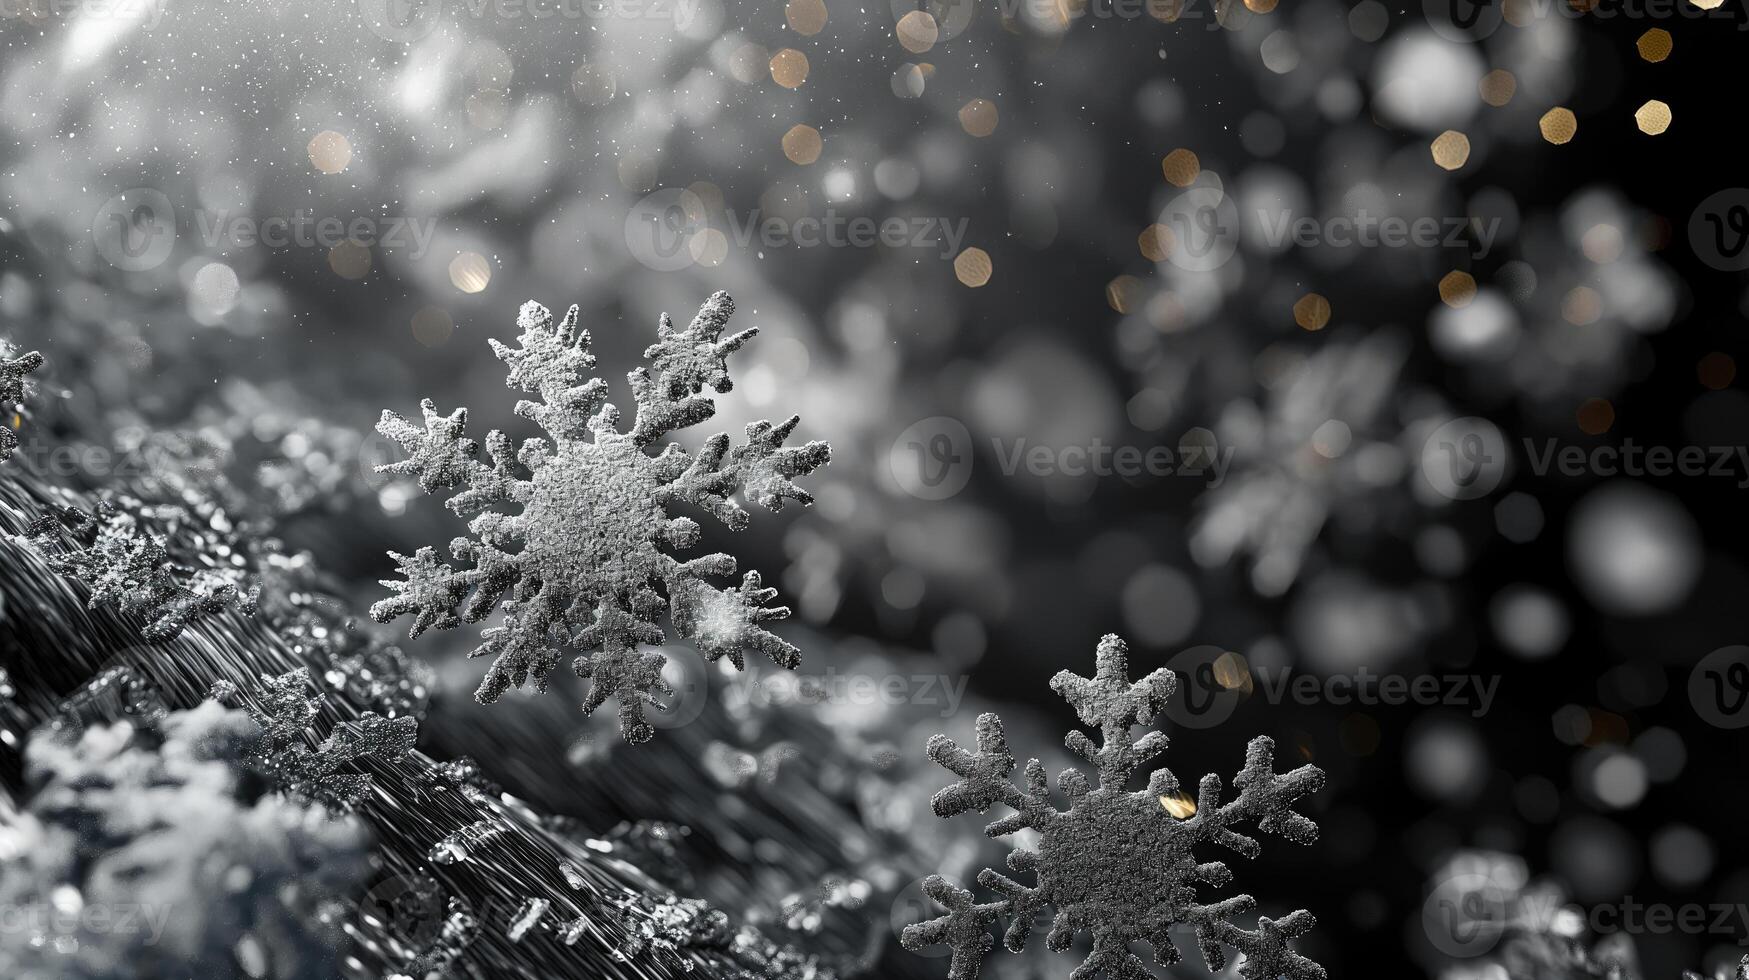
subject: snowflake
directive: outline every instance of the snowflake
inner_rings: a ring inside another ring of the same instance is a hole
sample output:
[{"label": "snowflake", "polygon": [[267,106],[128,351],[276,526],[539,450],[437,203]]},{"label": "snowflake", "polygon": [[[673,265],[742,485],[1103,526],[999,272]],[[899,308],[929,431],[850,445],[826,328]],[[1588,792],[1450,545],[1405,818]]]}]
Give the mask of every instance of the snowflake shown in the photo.
[{"label": "snowflake", "polygon": [[[540,397],[517,402],[515,413],[538,424],[553,440],[532,438],[513,448],[510,437],[494,429],[485,440],[490,466],[476,459],[479,446],[465,435],[466,408],[445,415],[423,401],[424,428],[386,410],[377,430],[402,445],[409,458],[378,469],[413,478],[427,491],[465,485],[446,502],[458,516],[472,515],[468,537],[451,542],[451,555],[472,567],[453,568],[427,546],[411,556],[393,554],[405,578],[382,583],[398,594],[374,604],[370,613],[379,623],[413,613],[412,635],[484,619],[507,590],[502,626],[486,629],[472,655],[496,658],[475,695],[484,704],[530,681],[541,691],[563,645],[585,653],[572,663],[579,676],[592,679],[585,714],[617,696],[621,733],[631,743],[651,738],[643,708],[670,690],[660,677],[665,657],[639,647],[665,640],[656,618],[666,608],[678,633],[713,661],[725,657],[741,669],[749,647],[792,669],[800,652],[759,624],[788,616],[788,608],[765,605],[777,594],[749,570],[738,587],[718,588],[707,579],[735,573],[735,558],[721,553],[683,561],[668,554],[695,546],[700,525],[667,509],[682,502],[703,508],[732,529],[745,528],[750,516],[734,498],[738,493],[774,512],[789,498],[808,504],[813,498],[793,482],[829,461],[826,443],[784,448],[799,419],[748,424],[745,444],[731,448],[727,435],[714,435],[694,454],[671,443],[657,456],[645,451],[663,435],[711,419],[716,405],[701,389],[730,390],[725,358],[755,336],[755,329],[721,337],[734,306],[725,292],[713,294],[683,331],[664,314],[645,366],[629,373],[637,411],[629,432],[621,432],[619,410],[606,402],[607,384],[586,374],[595,363],[575,305],[557,325],[547,309],[531,301],[519,311],[520,348],[490,341],[496,356],[509,366],[507,384]],[[520,505],[515,515],[489,509],[494,505]]]},{"label": "snowflake", "polygon": [[[123,613],[144,615],[152,620],[141,635],[150,641],[176,638],[191,620],[235,606],[246,614],[253,615],[260,590],[238,591],[239,575],[233,570],[213,568],[194,569],[175,562],[166,547],[167,538],[154,533],[134,511],[146,509],[140,502],[121,497],[121,506],[110,500],[100,501],[91,515],[70,507],[34,521],[29,529],[33,542],[57,572],[80,579],[89,588],[91,609],[114,603]],[[54,550],[59,525],[68,527],[79,545],[69,550]]]},{"label": "snowflake", "polygon": [[[313,681],[307,669],[301,667],[278,676],[263,675],[255,695],[261,704],[246,700],[242,707],[262,730],[246,757],[292,797],[321,804],[333,810],[347,810],[357,805],[371,788],[371,775],[341,771],[342,767],[368,755],[380,761],[399,761],[413,749],[417,735],[417,722],[413,717],[386,718],[371,712],[336,726],[325,741],[312,751],[304,735],[321,709],[321,697],[309,693]],[[212,698],[226,704],[240,700],[236,686],[222,680],[213,687]]]},{"label": "snowflake", "polygon": [[40,353],[33,351],[21,354],[7,341],[0,339],[0,405],[11,405],[14,410],[12,419],[0,419],[0,462],[9,459],[17,445],[17,439],[12,430],[17,424],[16,408],[33,393],[33,388],[26,376],[41,366],[45,360]]},{"label": "snowflake", "polygon": [[1273,740],[1260,736],[1249,743],[1244,767],[1233,781],[1239,796],[1223,806],[1220,777],[1204,775],[1194,813],[1182,819],[1166,808],[1179,800],[1179,781],[1167,769],[1154,770],[1145,792],[1124,789],[1137,768],[1166,749],[1167,737],[1157,730],[1133,740],[1131,726],[1150,723],[1177,686],[1172,671],[1160,668],[1133,685],[1128,679],[1127,646],[1117,635],[1106,635],[1098,645],[1096,675],[1090,679],[1060,670],[1050,687],[1074,707],[1082,724],[1100,726],[1099,745],[1078,729],[1069,733],[1065,745],[1099,770],[1097,788],[1076,768],[1058,774],[1058,789],[1070,799],[1067,811],[1051,803],[1044,766],[1035,758],[1027,764],[1025,789],[1009,782],[1015,766],[998,716],[984,713],[977,721],[978,751],[967,751],[942,734],[931,737],[927,754],[962,780],[934,795],[931,806],[943,818],[1001,803],[1016,811],[985,828],[991,838],[1031,829],[1040,836],[1038,852],[1016,848],[1007,859],[1012,870],[1037,872],[1037,887],[1027,887],[990,868],[980,872],[978,883],[1005,896],[993,903],[977,904],[972,893],[932,874],[923,890],[948,910],[946,916],[905,928],[901,942],[908,949],[945,944],[952,948],[950,979],[973,980],[994,942],[987,929],[1001,917],[1012,917],[1004,939],[1009,950],[1019,952],[1027,943],[1035,917],[1049,904],[1057,909],[1046,946],[1066,951],[1078,931],[1092,932],[1093,949],[1071,980],[1089,980],[1100,972],[1115,980],[1150,980],[1151,975],[1128,945],[1146,940],[1164,965],[1180,960],[1168,930],[1180,924],[1192,926],[1210,971],[1222,969],[1227,945],[1245,954],[1238,975],[1253,980],[1325,978],[1324,968],[1288,948],[1288,941],[1305,934],[1316,922],[1302,909],[1275,921],[1261,916],[1255,933],[1229,922],[1257,904],[1246,894],[1203,905],[1194,894],[1194,884],[1225,885],[1232,877],[1223,862],[1198,863],[1193,851],[1200,842],[1214,842],[1251,858],[1260,851],[1257,841],[1232,829],[1242,819],[1296,843],[1312,843],[1319,832],[1315,822],[1291,810],[1295,800],[1322,787],[1323,771],[1308,764],[1281,776],[1273,772]]}]

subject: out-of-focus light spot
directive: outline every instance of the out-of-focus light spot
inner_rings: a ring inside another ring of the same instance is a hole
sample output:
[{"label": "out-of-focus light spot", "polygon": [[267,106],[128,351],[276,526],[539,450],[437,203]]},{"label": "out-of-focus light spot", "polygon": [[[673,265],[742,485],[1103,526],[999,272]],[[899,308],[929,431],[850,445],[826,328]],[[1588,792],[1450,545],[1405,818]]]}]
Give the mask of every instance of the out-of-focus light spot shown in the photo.
[{"label": "out-of-focus light spot", "polygon": [[1121,275],[1108,282],[1106,289],[1106,297],[1108,304],[1114,311],[1126,314],[1137,310],[1139,298],[1143,291],[1143,283],[1137,277],[1130,275]]},{"label": "out-of-focus light spot", "polygon": [[1636,124],[1640,131],[1649,135],[1658,135],[1663,133],[1670,127],[1673,117],[1669,105],[1659,100],[1648,100],[1635,113]]},{"label": "out-of-focus light spot", "polygon": [[1245,7],[1252,12],[1259,14],[1266,14],[1272,12],[1277,6],[1278,0],[1244,0]]},{"label": "out-of-focus light spot", "polygon": [[1477,284],[1473,276],[1461,270],[1452,270],[1442,277],[1438,285],[1438,292],[1443,303],[1454,309],[1460,309],[1469,305],[1477,296]]},{"label": "out-of-focus light spot", "polygon": [[1121,608],[1124,622],[1130,632],[1140,643],[1165,646],[1180,642],[1190,635],[1201,616],[1200,600],[1194,585],[1183,572],[1165,564],[1147,564],[1138,569],[1125,584],[1121,593]]},{"label": "out-of-focus light spot", "polygon": [[1695,7],[1702,10],[1713,10],[1719,8],[1722,4],[1724,0],[1687,0]]},{"label": "out-of-focus light spot", "polygon": [[1526,493],[1515,491],[1503,498],[1495,507],[1495,518],[1496,528],[1504,538],[1514,543],[1528,543],[1541,534],[1545,520],[1543,510],[1536,498]]},{"label": "out-of-focus light spot", "polygon": [[469,251],[458,254],[453,258],[448,267],[449,276],[453,286],[464,293],[475,294],[485,291],[492,277],[492,269],[487,259],[478,253]]},{"label": "out-of-focus light spot", "polygon": [[1433,140],[1431,147],[1432,157],[1438,166],[1448,171],[1454,171],[1464,166],[1470,156],[1470,144],[1466,134],[1453,130],[1446,130]]},{"label": "out-of-focus light spot", "polygon": [[896,34],[900,44],[906,50],[913,53],[923,53],[929,51],[939,39],[939,28],[934,17],[926,11],[912,10],[901,17],[896,26]]},{"label": "out-of-focus light spot", "polygon": [[1673,37],[1667,30],[1660,28],[1653,28],[1641,35],[1635,44],[1642,60],[1653,63],[1661,62],[1668,58],[1673,49]]},{"label": "out-of-focus light spot", "polygon": [[1248,691],[1252,688],[1253,682],[1248,663],[1243,656],[1233,651],[1224,651],[1215,660],[1211,668],[1215,681],[1226,690]]},{"label": "out-of-focus light spot", "polygon": [[770,75],[775,82],[783,87],[791,89],[799,88],[807,79],[810,66],[806,55],[801,51],[791,48],[785,48],[772,55],[769,64]]},{"label": "out-of-focus light spot", "polygon": [[1721,390],[1728,387],[1733,383],[1736,371],[1734,360],[1730,355],[1720,352],[1712,352],[1703,356],[1697,364],[1697,376],[1702,385],[1713,390]]},{"label": "out-of-focus light spot", "polygon": [[1350,32],[1358,39],[1368,43],[1375,42],[1383,36],[1389,25],[1389,11],[1377,0],[1363,0],[1348,11],[1347,21]]},{"label": "out-of-focus light spot", "polygon": [[1638,759],[1624,753],[1615,753],[1602,760],[1591,772],[1591,790],[1598,799],[1607,805],[1619,809],[1625,809],[1636,805],[1643,799],[1648,788],[1648,781],[1644,765]]},{"label": "out-of-focus light spot", "polygon": [[688,241],[689,252],[694,261],[701,266],[712,268],[720,266],[726,259],[730,241],[722,231],[712,228],[706,228],[695,233]]},{"label": "out-of-focus light spot", "polygon": [[635,153],[629,153],[619,159],[617,166],[617,176],[622,186],[631,191],[638,193],[646,193],[654,188],[657,177],[657,165],[654,159]]},{"label": "out-of-focus light spot", "polygon": [[1516,91],[1517,81],[1512,72],[1504,69],[1495,69],[1483,76],[1479,83],[1479,92],[1484,102],[1493,107],[1503,107],[1511,101]]},{"label": "out-of-focus light spot", "polygon": [[1691,888],[1703,882],[1712,874],[1715,864],[1716,850],[1710,839],[1694,828],[1686,825],[1674,824],[1661,829],[1653,837],[1651,843],[1651,858],[1655,875],[1667,885],[1678,888]]},{"label": "out-of-focus light spot", "polygon": [[828,12],[823,0],[789,0],[786,9],[786,21],[792,29],[805,36],[817,35],[824,27],[828,19]]},{"label": "out-of-focus light spot", "polygon": [[1563,319],[1572,324],[1583,326],[1596,322],[1601,316],[1603,308],[1602,297],[1596,290],[1586,286],[1578,286],[1569,291],[1563,298],[1561,306]]},{"label": "out-of-focus light spot", "polygon": [[894,200],[903,200],[916,193],[921,181],[921,173],[915,164],[900,158],[889,158],[881,161],[874,167],[874,179],[876,188],[884,195]]},{"label": "out-of-focus light spot", "polygon": [[1489,616],[1492,629],[1503,646],[1520,657],[1531,660],[1541,659],[1557,654],[1565,644],[1571,629],[1569,617],[1557,599],[1548,593],[1533,586],[1520,584],[1509,586],[1494,597],[1489,606]]},{"label": "out-of-focus light spot", "polygon": [[1331,306],[1325,297],[1317,293],[1308,293],[1299,299],[1293,306],[1293,315],[1297,325],[1306,331],[1316,331],[1324,329],[1328,324],[1331,317]]},{"label": "out-of-focus light spot", "polygon": [[1312,434],[1311,443],[1313,450],[1321,456],[1330,459],[1336,459],[1345,454],[1352,444],[1352,431],[1346,423],[1338,419],[1330,419],[1318,426]]},{"label": "out-of-focus light spot", "polygon": [[1461,803],[1474,799],[1485,786],[1490,772],[1486,745],[1473,728],[1456,720],[1436,715],[1429,715],[1412,725],[1407,735],[1404,762],[1409,782],[1423,795],[1432,799]]},{"label": "out-of-focus light spot", "polygon": [[1600,398],[1593,398],[1585,400],[1577,410],[1575,415],[1578,426],[1585,433],[1591,435],[1599,435],[1609,431],[1615,420],[1615,410],[1608,400]]},{"label": "out-of-focus light spot", "polygon": [[1188,187],[1196,180],[1201,171],[1199,159],[1195,153],[1188,149],[1180,148],[1169,152],[1162,160],[1162,170],[1164,178],[1170,183],[1179,187]]},{"label": "out-of-focus light spot", "polygon": [[805,124],[797,124],[787,131],[782,138],[782,147],[787,160],[800,165],[808,165],[817,161],[823,149],[823,140],[818,130]]},{"label": "out-of-focus light spot", "polygon": [[989,254],[980,248],[972,247],[963,250],[956,256],[953,263],[956,277],[962,284],[973,288],[982,287],[989,282],[993,274],[993,263]]},{"label": "out-of-focus light spot", "polygon": [[309,160],[316,170],[324,174],[335,175],[343,172],[351,162],[353,151],[347,138],[339,132],[326,130],[316,134],[309,143],[307,149]]},{"label": "out-of-focus light spot", "polygon": [[454,331],[455,323],[448,312],[438,307],[428,306],[415,313],[411,320],[411,330],[414,337],[419,343],[427,347],[434,348],[447,343]]},{"label": "out-of-focus light spot", "polygon": [[756,43],[746,43],[737,48],[730,57],[728,72],[737,81],[750,84],[756,81],[767,72],[769,59],[766,48]]},{"label": "out-of-focus light spot", "polygon": [[896,68],[892,77],[892,89],[895,95],[901,98],[916,98],[921,96],[925,90],[927,74],[920,65],[905,63]]},{"label": "out-of-focus light spot", "polygon": [[1163,291],[1154,295],[1148,302],[1147,313],[1148,322],[1157,330],[1164,332],[1176,332],[1186,325],[1186,314],[1182,301],[1173,292]]},{"label": "out-of-focus light spot", "polygon": [[1186,820],[1195,815],[1196,811],[1196,804],[1190,797],[1182,793],[1171,795],[1163,795],[1159,797],[1159,801],[1164,810],[1176,819]]},{"label": "out-of-focus light spot", "polygon": [[1595,607],[1611,615],[1646,615],[1670,611],[1687,597],[1700,574],[1702,548],[1699,529],[1687,511],[1672,496],[1632,482],[1614,481],[1590,492],[1574,509],[1567,537],[1569,570],[1581,591]]},{"label": "out-of-focus light spot", "polygon": [[1175,236],[1169,227],[1158,223],[1147,226],[1138,236],[1137,243],[1141,254],[1151,262],[1163,262],[1168,258],[1175,242]]},{"label": "out-of-focus light spot", "polygon": [[998,111],[995,102],[981,98],[975,98],[964,104],[958,112],[959,122],[965,132],[974,137],[987,137],[996,130],[998,123]]},{"label": "out-of-focus light spot", "polygon": [[370,248],[357,242],[349,240],[340,243],[330,250],[328,257],[329,264],[333,272],[345,279],[354,280],[362,279],[369,271],[372,265],[372,256]]},{"label": "out-of-focus light spot", "polygon": [[1621,230],[1616,224],[1600,223],[1586,230],[1581,238],[1581,250],[1591,262],[1602,265],[1614,262],[1619,259],[1625,246],[1625,239]]},{"label": "out-of-focus light spot", "polygon": [[1299,48],[1294,34],[1287,30],[1278,30],[1266,37],[1259,48],[1260,59],[1266,68],[1273,73],[1285,75],[1293,71],[1299,66],[1301,59]]},{"label": "out-of-focus light spot", "polygon": [[198,314],[205,314],[209,317],[220,317],[230,312],[236,307],[241,291],[240,282],[236,273],[230,266],[223,263],[213,262],[202,267],[195,273],[189,288],[190,307]]},{"label": "out-of-focus light spot", "polygon": [[1577,133],[1577,119],[1572,111],[1564,107],[1556,107],[1545,113],[1539,120],[1539,129],[1544,139],[1551,144],[1560,145],[1570,142]]}]

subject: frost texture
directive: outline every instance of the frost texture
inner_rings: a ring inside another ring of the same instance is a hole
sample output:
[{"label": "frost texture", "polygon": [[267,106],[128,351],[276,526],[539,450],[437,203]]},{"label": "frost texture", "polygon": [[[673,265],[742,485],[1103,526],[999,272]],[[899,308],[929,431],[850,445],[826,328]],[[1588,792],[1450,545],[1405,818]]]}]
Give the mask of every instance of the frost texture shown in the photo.
[{"label": "frost texture", "polygon": [[6,413],[8,417],[0,420],[0,462],[8,460],[17,446],[17,438],[12,431],[17,408],[34,391],[27,377],[45,362],[41,353],[33,351],[21,354],[7,341],[0,339],[0,405],[9,409]]},{"label": "frost texture", "polygon": [[[278,676],[263,675],[254,694],[261,703],[246,702],[243,707],[263,731],[248,749],[247,758],[271,777],[280,788],[291,796],[343,811],[357,805],[372,786],[369,774],[341,771],[345,767],[367,755],[387,762],[401,759],[415,747],[418,721],[411,717],[387,718],[368,712],[351,721],[343,722],[314,750],[309,748],[305,734],[321,709],[321,696],[311,694],[312,680],[307,669],[299,668]],[[227,682],[218,683],[212,694],[219,701],[236,701],[238,690]]]},{"label": "frost texture", "polygon": [[643,714],[658,694],[672,693],[660,678],[665,657],[642,646],[664,642],[658,616],[667,609],[676,630],[712,661],[726,657],[740,669],[749,648],[793,669],[800,653],[760,624],[788,616],[788,608],[767,605],[776,595],[750,570],[738,585],[720,589],[709,579],[736,573],[735,558],[719,553],[684,561],[670,555],[697,545],[700,525],[668,510],[679,503],[700,507],[734,530],[750,522],[736,495],[777,511],[787,500],[812,501],[794,481],[830,460],[825,442],[783,447],[799,420],[751,423],[740,446],[718,433],[693,454],[672,443],[655,456],[645,451],[666,434],[711,419],[716,405],[703,389],[730,390],[725,358],[755,336],[754,330],[721,336],[734,307],[726,293],[715,293],[684,330],[662,315],[656,342],[643,355],[649,363],[627,375],[637,411],[627,432],[603,380],[588,376],[595,363],[575,306],[556,324],[549,310],[531,301],[519,313],[519,347],[490,342],[496,355],[509,366],[507,384],[540,397],[517,402],[515,413],[536,423],[551,437],[514,444],[496,429],[484,441],[489,463],[477,459],[479,446],[465,435],[466,409],[444,415],[427,399],[423,427],[386,410],[377,430],[402,445],[409,457],[379,469],[415,479],[427,490],[463,486],[446,503],[459,516],[471,516],[470,533],[449,545],[456,568],[427,546],[410,556],[395,554],[403,578],[383,581],[396,594],[373,605],[370,613],[379,623],[413,614],[411,636],[485,618],[507,591],[503,624],[482,631],[483,642],[471,655],[495,657],[475,696],[485,704],[530,681],[541,691],[564,646],[580,652],[572,668],[593,682],[582,709],[587,713],[617,697],[621,732],[629,742],[646,741],[653,733]]},{"label": "frost texture", "polygon": [[[259,596],[258,588],[242,594],[237,587],[238,575],[226,570],[185,568],[172,560],[164,538],[154,533],[134,513],[109,501],[101,501],[91,515],[67,507],[58,516],[39,519],[31,527],[37,545],[56,572],[78,578],[90,590],[90,608],[113,604],[126,614],[139,614],[151,620],[141,635],[150,641],[175,638],[194,618],[211,615],[233,606],[252,616]],[[70,550],[53,552],[53,533],[57,525],[66,525],[80,545]]]},{"label": "frost texture", "polygon": [[1012,918],[1004,938],[1009,951],[1020,952],[1028,940],[1035,917],[1049,905],[1057,910],[1046,944],[1054,951],[1068,950],[1077,932],[1092,933],[1093,951],[1071,977],[1083,980],[1102,974],[1114,980],[1151,980],[1152,976],[1128,945],[1145,940],[1163,965],[1180,960],[1168,930],[1177,925],[1192,925],[1209,970],[1222,970],[1227,945],[1245,954],[1237,972],[1248,980],[1323,980],[1326,970],[1287,946],[1315,925],[1312,914],[1302,909],[1275,921],[1262,916],[1254,933],[1229,922],[1257,905],[1249,894],[1204,904],[1196,898],[1194,885],[1225,886],[1232,877],[1223,862],[1198,863],[1195,846],[1210,841],[1252,858],[1261,850],[1257,841],[1232,829],[1239,821],[1254,821],[1259,829],[1305,845],[1317,839],[1317,824],[1291,809],[1297,799],[1322,787],[1323,772],[1310,764],[1285,774],[1273,773],[1273,740],[1260,736],[1249,743],[1244,767],[1233,780],[1239,795],[1223,806],[1220,777],[1203,776],[1194,815],[1179,820],[1164,805],[1179,794],[1179,781],[1166,769],[1154,769],[1145,792],[1126,792],[1125,785],[1137,768],[1166,749],[1167,737],[1156,730],[1132,740],[1132,725],[1148,725],[1176,689],[1176,677],[1162,668],[1133,684],[1128,680],[1127,647],[1116,635],[1106,635],[1097,648],[1097,673],[1090,679],[1060,670],[1051,688],[1074,707],[1082,724],[1100,727],[1099,745],[1078,729],[1066,737],[1066,746],[1098,769],[1097,787],[1078,768],[1060,772],[1057,784],[1070,806],[1060,811],[1052,803],[1043,766],[1036,758],[1027,763],[1024,789],[1009,781],[1017,761],[1008,750],[999,717],[986,713],[977,720],[978,750],[969,752],[941,734],[928,742],[929,757],[962,779],[934,796],[931,806],[943,818],[1001,803],[1016,811],[985,828],[991,838],[1031,829],[1039,835],[1038,851],[1016,848],[1007,859],[1011,870],[1036,872],[1038,886],[1029,887],[989,868],[980,872],[978,883],[1004,896],[993,903],[977,904],[972,893],[932,874],[923,884],[925,892],[948,910],[946,916],[905,928],[901,942],[908,949],[945,944],[952,948],[950,979],[973,980],[994,943],[988,929],[1001,918]]},{"label": "frost texture", "polygon": [[247,952],[252,976],[272,980],[327,980],[340,974],[335,913],[369,874],[368,838],[361,824],[262,791],[241,758],[256,728],[244,714],[207,701],[192,710],[168,713],[159,725],[97,725],[62,734],[38,730],[26,751],[26,778],[35,792],[21,810],[0,815],[0,906],[12,911],[9,927],[0,931],[0,975],[13,980],[115,980],[148,976],[242,976],[238,958]]}]

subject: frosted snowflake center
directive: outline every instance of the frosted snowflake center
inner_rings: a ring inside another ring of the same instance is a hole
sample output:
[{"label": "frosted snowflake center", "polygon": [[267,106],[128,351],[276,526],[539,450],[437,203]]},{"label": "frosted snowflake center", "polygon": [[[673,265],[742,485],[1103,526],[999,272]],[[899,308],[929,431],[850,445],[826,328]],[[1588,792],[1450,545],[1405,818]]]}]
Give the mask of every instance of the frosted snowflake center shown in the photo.
[{"label": "frosted snowflake center", "polygon": [[648,578],[653,570],[655,531],[667,521],[660,504],[655,502],[655,492],[660,484],[648,458],[626,439],[594,444],[577,442],[564,444],[559,455],[547,460],[534,472],[531,496],[522,516],[527,528],[526,543],[543,576],[577,579],[584,574],[612,587],[632,588]]}]

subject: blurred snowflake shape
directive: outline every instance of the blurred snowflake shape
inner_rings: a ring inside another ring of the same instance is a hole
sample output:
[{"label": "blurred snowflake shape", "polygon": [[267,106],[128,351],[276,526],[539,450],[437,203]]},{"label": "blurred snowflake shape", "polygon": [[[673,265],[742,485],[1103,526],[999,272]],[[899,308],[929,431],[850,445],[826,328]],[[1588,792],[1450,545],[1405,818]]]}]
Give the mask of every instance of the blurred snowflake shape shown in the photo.
[{"label": "blurred snowflake shape", "polygon": [[1323,980],[1326,970],[1287,945],[1316,925],[1311,913],[1301,909],[1277,920],[1259,917],[1256,931],[1246,931],[1229,920],[1256,907],[1254,898],[1242,894],[1205,905],[1196,898],[1194,885],[1225,886],[1232,877],[1223,862],[1198,863],[1196,845],[1212,842],[1252,858],[1260,852],[1259,842],[1232,829],[1242,820],[1301,845],[1317,839],[1317,824],[1291,809],[1296,800],[1323,787],[1323,771],[1308,764],[1283,775],[1273,772],[1274,742],[1265,736],[1250,741],[1244,767],[1233,780],[1239,795],[1223,806],[1220,777],[1204,775],[1192,814],[1171,771],[1154,769],[1145,792],[1125,790],[1136,768],[1165,750],[1168,738],[1157,730],[1133,740],[1131,727],[1150,723],[1176,689],[1176,676],[1162,667],[1136,683],[1128,681],[1127,646],[1117,635],[1105,635],[1098,646],[1096,676],[1086,679],[1066,670],[1055,674],[1050,687],[1074,707],[1082,724],[1100,727],[1100,745],[1079,729],[1069,732],[1065,745],[1098,769],[1097,788],[1077,769],[1064,769],[1056,782],[1070,805],[1061,811],[1051,801],[1044,767],[1036,758],[1028,762],[1024,789],[1009,781],[1016,764],[997,716],[986,712],[977,719],[978,750],[970,752],[939,733],[928,742],[928,755],[962,779],[934,796],[931,806],[942,818],[1003,803],[1015,812],[988,825],[986,835],[999,838],[1027,828],[1038,833],[1038,851],[1015,848],[1007,858],[1011,870],[1036,872],[1037,887],[1029,887],[989,868],[979,874],[978,883],[1004,897],[981,905],[971,893],[934,874],[924,881],[923,891],[948,910],[945,916],[905,928],[901,941],[908,950],[943,944],[951,947],[950,979],[974,980],[994,941],[988,929],[1001,918],[1011,919],[1004,941],[1011,952],[1024,950],[1037,915],[1049,905],[1056,909],[1046,945],[1055,952],[1069,949],[1077,932],[1091,932],[1093,949],[1071,980],[1088,980],[1102,973],[1113,980],[1152,980],[1153,975],[1128,946],[1146,940],[1162,965],[1180,961],[1168,930],[1181,924],[1194,927],[1201,953],[1211,972],[1225,967],[1225,945],[1245,954],[1237,972],[1248,980]]},{"label": "blurred snowflake shape", "polygon": [[[721,553],[683,561],[670,554],[696,546],[701,530],[694,520],[667,512],[676,503],[699,506],[736,531],[750,523],[737,493],[775,512],[788,498],[809,504],[813,498],[792,481],[829,462],[830,448],[823,442],[783,447],[799,420],[751,423],[740,446],[718,433],[693,454],[672,443],[655,455],[645,451],[664,435],[711,419],[716,404],[702,389],[731,390],[725,359],[755,336],[755,329],[721,337],[734,308],[727,293],[717,292],[683,331],[664,313],[643,365],[627,375],[637,408],[630,432],[623,432],[605,381],[587,375],[595,363],[575,305],[556,325],[549,310],[531,301],[519,311],[519,348],[490,341],[496,356],[509,366],[507,384],[540,397],[517,402],[515,413],[538,424],[552,439],[532,438],[513,448],[510,437],[494,429],[485,439],[490,466],[477,460],[478,444],[465,436],[466,408],[443,416],[429,399],[423,402],[423,427],[386,410],[377,430],[402,445],[409,458],[378,469],[416,479],[425,491],[462,486],[446,503],[458,516],[472,515],[470,533],[451,542],[452,557],[470,566],[454,568],[427,546],[411,556],[394,554],[404,579],[383,582],[398,594],[373,604],[371,615],[381,623],[411,612],[415,617],[410,635],[482,620],[507,591],[502,625],[487,629],[472,655],[496,658],[475,695],[484,704],[531,680],[540,691],[563,646],[584,652],[572,662],[577,675],[593,681],[582,710],[588,713],[617,696],[621,734],[635,744],[653,736],[643,710],[671,691],[661,678],[664,655],[639,648],[666,639],[657,617],[666,609],[677,631],[712,661],[725,657],[743,669],[745,649],[756,649],[787,669],[799,665],[799,651],[759,625],[788,616],[788,608],[766,605],[777,594],[749,570],[738,586],[718,588],[707,579],[735,574],[736,559]],[[509,505],[521,508],[511,515],[491,508]]]}]

